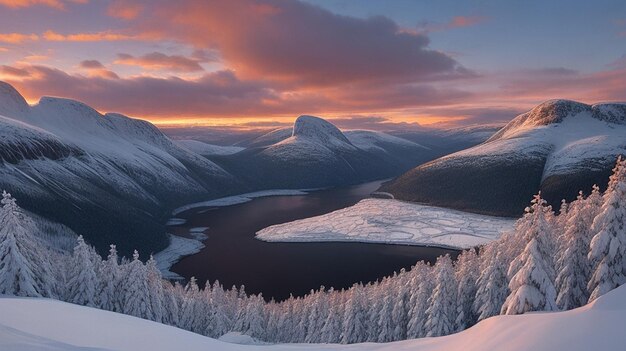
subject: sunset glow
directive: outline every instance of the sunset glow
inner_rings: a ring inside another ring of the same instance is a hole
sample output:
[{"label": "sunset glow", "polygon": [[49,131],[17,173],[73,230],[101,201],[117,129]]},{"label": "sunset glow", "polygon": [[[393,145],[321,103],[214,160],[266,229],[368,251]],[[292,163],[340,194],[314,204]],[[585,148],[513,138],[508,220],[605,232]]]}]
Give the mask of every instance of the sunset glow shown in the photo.
[{"label": "sunset glow", "polygon": [[568,9],[534,0],[517,9],[494,1],[471,7],[450,2],[393,1],[388,6],[376,1],[311,0],[307,1],[242,0],[228,1],[94,1],[31,0],[25,1],[0,1],[0,79],[15,85],[33,104],[43,95],[64,96],[83,101],[101,111],[117,111],[164,125],[235,125],[244,129],[253,125],[279,126],[304,113],[335,119],[351,119],[355,128],[362,117],[366,128],[391,128],[395,125],[463,125],[504,122],[547,98],[569,98],[589,103],[622,100],[626,85],[626,17],[626,4],[613,1],[590,3],[575,0]]}]

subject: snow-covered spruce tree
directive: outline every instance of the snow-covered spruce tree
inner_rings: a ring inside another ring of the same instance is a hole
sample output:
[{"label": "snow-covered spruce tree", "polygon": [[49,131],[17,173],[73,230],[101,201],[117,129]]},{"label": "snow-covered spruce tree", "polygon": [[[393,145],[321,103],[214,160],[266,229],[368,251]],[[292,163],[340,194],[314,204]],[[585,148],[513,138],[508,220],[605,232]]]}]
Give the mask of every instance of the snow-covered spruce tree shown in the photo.
[{"label": "snow-covered spruce tree", "polygon": [[521,314],[531,311],[552,311],[557,310],[556,301],[556,290],[554,286],[555,277],[552,246],[550,242],[552,235],[551,220],[551,209],[538,193],[534,198],[530,207],[526,209],[526,213],[520,221],[527,222],[527,226],[521,226],[526,230],[515,234],[523,236],[527,243],[519,256],[514,259],[509,268],[508,276],[512,277],[509,283],[510,293],[502,307],[501,314]]},{"label": "snow-covered spruce tree", "polygon": [[168,325],[180,327],[180,312],[183,303],[184,289],[178,282],[171,284],[168,282],[164,282],[164,302],[163,304],[164,308],[163,323]]},{"label": "snow-covered spruce tree", "polygon": [[474,249],[470,249],[462,252],[459,256],[455,265],[456,271],[456,279],[458,283],[457,296],[457,314],[455,322],[456,331],[461,331],[475,324],[477,319],[476,315],[473,308],[473,303],[477,289],[477,281],[479,273],[479,264],[478,257]]},{"label": "snow-covered spruce tree", "polygon": [[331,293],[329,293],[329,297],[330,301],[328,314],[321,331],[320,340],[323,343],[337,343],[340,341],[341,331],[343,330],[342,321],[344,312],[343,308],[344,304],[343,298],[344,292],[333,292],[331,288]]},{"label": "snow-covered spruce tree", "polygon": [[68,286],[67,301],[72,303],[94,307],[98,306],[97,295],[97,289],[99,282],[91,256],[91,248],[87,245],[82,236],[79,236],[70,259],[70,266]]},{"label": "snow-covered spruce tree", "polygon": [[379,322],[381,315],[381,309],[383,308],[384,296],[384,290],[388,289],[385,285],[389,277],[384,277],[381,282],[370,283],[366,288],[368,292],[365,294],[368,316],[367,314],[366,331],[367,337],[365,341],[370,342],[377,342],[380,333]]},{"label": "snow-covered spruce tree", "polygon": [[343,332],[341,340],[341,343],[348,344],[359,342],[367,338],[366,331],[367,329],[365,324],[367,320],[367,309],[364,304],[363,287],[361,284],[355,284],[349,291],[349,299],[345,308],[343,326]]},{"label": "snow-covered spruce tree", "polygon": [[214,325],[211,337],[218,338],[223,335],[227,333],[232,327],[232,322],[231,318],[228,314],[227,309],[228,304],[227,297],[222,286],[220,285],[219,281],[215,281],[212,287],[212,300],[214,307]]},{"label": "snow-covered spruce tree", "polygon": [[206,329],[206,306],[203,299],[202,292],[199,288],[195,277],[192,276],[185,289],[179,323],[181,328],[200,334],[204,333]]},{"label": "snow-covered spruce tree", "polygon": [[144,265],[139,259],[139,254],[135,249],[132,261],[124,265],[124,276],[120,284],[119,296],[121,301],[121,309],[122,313],[141,318],[153,320],[153,313],[150,302],[149,289],[147,282],[146,269]]},{"label": "snow-covered spruce tree", "polygon": [[242,327],[240,329],[241,332],[245,334],[264,341],[266,338],[265,330],[266,326],[265,305],[262,295],[259,294],[250,296],[246,305]]},{"label": "snow-covered spruce tree", "polygon": [[164,299],[163,286],[163,279],[156,262],[152,255],[146,263],[146,274],[148,290],[148,294],[153,315],[152,321],[162,322],[164,313],[163,308]]},{"label": "snow-covered spruce tree", "polygon": [[410,282],[411,288],[409,303],[410,307],[408,315],[407,338],[417,338],[426,336],[427,333],[425,323],[427,319],[428,301],[434,287],[434,269],[423,261],[419,261],[411,270],[411,278]]},{"label": "snow-covered spruce tree", "polygon": [[474,311],[477,316],[477,322],[499,314],[503,304],[509,292],[508,288],[507,267],[503,261],[502,254],[498,252],[498,246],[492,243],[481,249],[480,260],[480,274],[477,281],[477,289],[475,298],[473,302],[473,307]]},{"label": "snow-covered spruce tree", "polygon": [[118,255],[115,245],[110,245],[109,255],[108,255],[107,260],[103,261],[99,273],[97,291],[97,299],[99,303],[99,308],[106,310],[118,312],[120,311],[118,288],[120,277],[120,273],[118,263]]},{"label": "snow-covered spruce tree", "polygon": [[394,294],[394,304],[392,314],[392,319],[394,326],[394,331],[392,337],[394,341],[406,339],[409,316],[410,282],[411,277],[403,267],[399,274],[391,283],[392,284],[391,291],[395,291],[398,293]]},{"label": "snow-covered spruce tree", "polygon": [[[376,324],[377,328],[374,328],[373,333],[377,342],[388,342],[393,340],[394,326],[392,318],[393,307],[394,303],[393,301],[392,294],[389,294],[389,291],[385,291],[388,293],[384,293],[379,296],[380,300],[380,307],[377,312],[378,312],[378,319]],[[386,283],[385,286],[389,286]]]},{"label": "snow-covered spruce tree", "polygon": [[312,295],[311,307],[311,312],[308,317],[308,323],[307,334],[305,338],[305,342],[310,343],[317,343],[321,342],[321,332],[328,314],[328,307],[327,294],[323,285],[319,290]]},{"label": "snow-covered spruce tree", "polygon": [[435,286],[431,296],[428,302],[429,306],[427,310],[427,319],[425,324],[426,336],[431,337],[448,335],[454,332],[457,309],[456,300],[457,288],[452,261],[449,255],[438,257],[435,267]]},{"label": "snow-covered spruce tree", "polygon": [[53,297],[54,285],[52,270],[46,251],[39,243],[39,241],[32,232],[34,227],[27,216],[23,213],[9,193],[3,191],[0,212],[0,294],[34,297]]},{"label": "snow-covered spruce tree", "polygon": [[620,157],[617,162],[603,198],[603,204],[599,213],[593,221],[592,230],[595,234],[591,241],[588,257],[591,262],[593,272],[587,288],[590,292],[589,302],[626,282],[626,161]]},{"label": "snow-covered spruce tree", "polygon": [[591,234],[592,217],[588,216],[586,212],[594,212],[589,210],[581,191],[576,200],[570,204],[568,214],[567,212],[563,233],[559,236],[560,241],[557,266],[559,270],[556,277],[557,299],[557,306],[562,310],[567,310],[582,306],[588,301],[589,296],[587,288],[587,284],[589,280],[591,267],[587,256],[592,235]]}]

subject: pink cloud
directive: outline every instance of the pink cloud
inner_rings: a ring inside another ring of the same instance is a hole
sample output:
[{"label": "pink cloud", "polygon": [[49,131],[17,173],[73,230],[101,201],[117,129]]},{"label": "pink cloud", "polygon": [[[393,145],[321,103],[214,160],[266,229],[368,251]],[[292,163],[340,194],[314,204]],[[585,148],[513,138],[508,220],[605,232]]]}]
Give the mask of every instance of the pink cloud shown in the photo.
[{"label": "pink cloud", "polygon": [[137,57],[127,54],[118,54],[118,58],[113,62],[117,64],[137,66],[149,70],[166,70],[174,72],[196,72],[204,70],[198,60],[178,55],[168,55],[157,52],[154,52]]},{"label": "pink cloud", "polygon": [[336,15],[319,7],[296,1],[287,2],[274,0],[253,1],[249,0],[209,1],[179,1],[172,3],[165,1],[153,1],[145,3],[145,17],[139,28],[154,36],[179,40],[201,48],[218,48],[225,62],[243,77],[253,79],[263,78],[300,86],[324,86],[361,81],[377,82],[384,81],[431,81],[453,77],[466,77],[471,73],[446,54],[430,49],[428,37],[422,34],[405,32],[393,21],[385,17],[375,17],[364,19]]},{"label": "pink cloud", "polygon": [[136,2],[120,0],[112,1],[107,10],[107,14],[110,16],[127,20],[131,20],[136,18],[143,10],[143,5]]},{"label": "pink cloud", "polygon": [[0,0],[0,5],[5,6],[11,8],[22,8],[34,6],[38,5],[50,7],[58,9],[65,9],[66,3],[76,3],[83,4],[88,2],[88,0],[71,0],[67,1],[57,0]]}]

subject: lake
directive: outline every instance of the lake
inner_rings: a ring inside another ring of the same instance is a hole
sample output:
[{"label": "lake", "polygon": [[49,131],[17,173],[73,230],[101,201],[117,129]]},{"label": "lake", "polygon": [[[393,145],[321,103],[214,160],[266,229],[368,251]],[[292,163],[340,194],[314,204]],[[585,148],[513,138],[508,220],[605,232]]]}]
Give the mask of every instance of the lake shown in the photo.
[{"label": "lake", "polygon": [[200,283],[218,280],[226,287],[244,285],[247,293],[262,293],[265,298],[285,299],[291,294],[301,296],[322,286],[338,289],[349,287],[357,282],[365,283],[379,279],[403,268],[409,268],[420,260],[434,262],[438,256],[448,253],[456,257],[457,251],[432,247],[358,243],[271,243],[255,239],[255,232],[267,226],[319,215],[350,206],[367,197],[382,183],[378,181],[354,186],[315,191],[306,195],[288,196],[277,196],[258,198],[246,203],[224,207],[208,208],[195,208],[176,215],[186,220],[185,224],[169,228],[174,234],[188,236],[189,230],[196,227],[210,227],[206,232],[209,238],[203,242],[207,246],[196,254],[184,258],[170,269],[188,279],[194,275]]}]

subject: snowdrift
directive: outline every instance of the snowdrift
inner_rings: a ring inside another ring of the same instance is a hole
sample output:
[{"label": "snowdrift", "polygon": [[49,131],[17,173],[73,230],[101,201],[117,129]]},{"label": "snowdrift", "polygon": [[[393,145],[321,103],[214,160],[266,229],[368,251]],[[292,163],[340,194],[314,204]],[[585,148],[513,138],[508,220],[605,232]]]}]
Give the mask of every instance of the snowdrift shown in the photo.
[{"label": "snowdrift", "polygon": [[504,350],[515,351],[529,350],[540,351],[566,350],[571,351],[608,350],[623,350],[626,343],[626,334],[622,331],[626,321],[626,285],[610,292],[588,305],[571,311],[551,313],[536,313],[514,316],[499,316],[488,319],[463,332],[445,337],[410,340],[385,344],[372,343],[348,345],[322,344],[256,345],[239,345],[208,338],[172,327],[124,315],[46,299],[0,297],[0,349],[27,351],[41,350],[60,351],[96,350],[109,351],[144,350],[159,351],[183,350],[340,350],[391,350],[449,351],[453,350],[476,351]]}]

